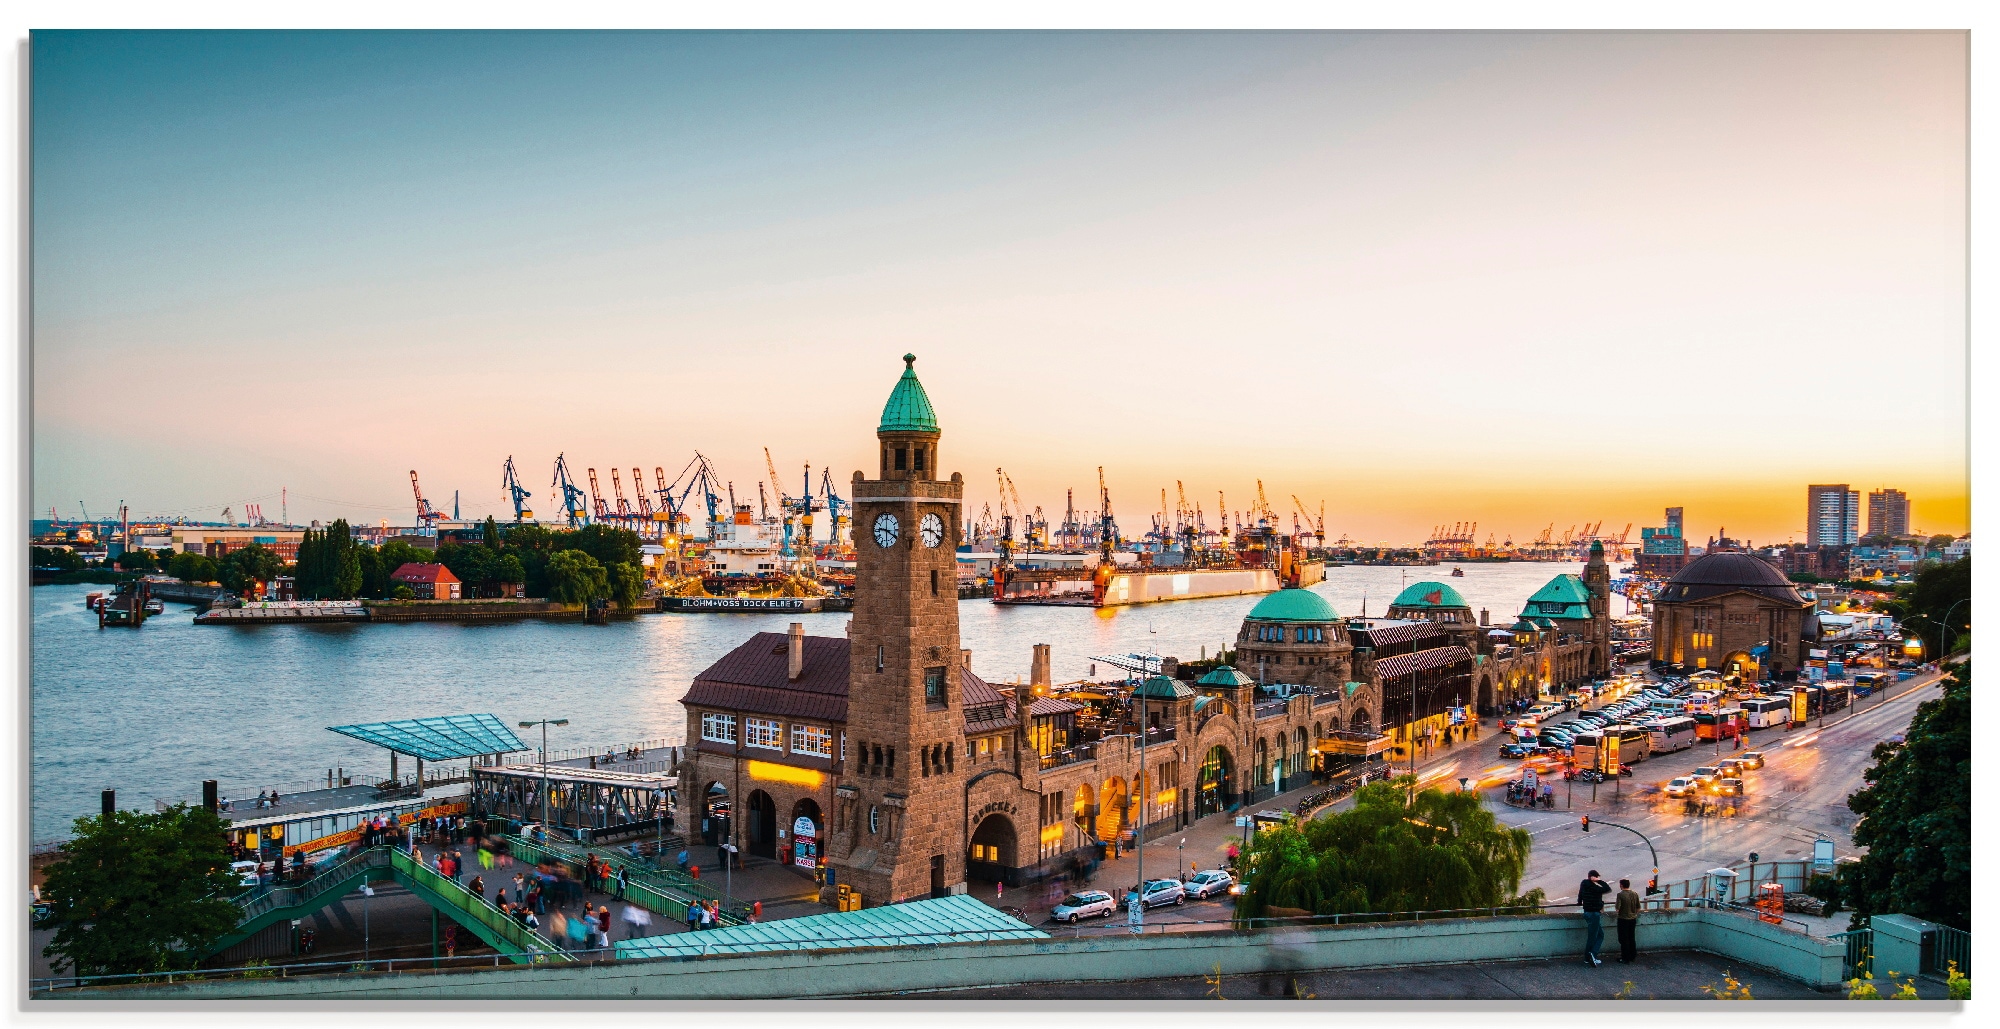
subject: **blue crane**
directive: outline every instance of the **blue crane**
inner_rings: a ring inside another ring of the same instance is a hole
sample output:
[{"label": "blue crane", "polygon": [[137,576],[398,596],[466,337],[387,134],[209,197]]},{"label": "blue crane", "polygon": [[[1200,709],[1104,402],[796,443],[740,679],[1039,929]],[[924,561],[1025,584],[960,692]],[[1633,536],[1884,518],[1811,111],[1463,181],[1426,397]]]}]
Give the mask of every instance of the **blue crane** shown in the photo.
[{"label": "blue crane", "polygon": [[709,537],[713,538],[722,498],[718,491],[723,482],[706,457],[697,452],[671,486],[659,491],[673,516],[678,519],[689,497],[698,486],[702,489],[702,498],[706,505]]},{"label": "blue crane", "polygon": [[503,486],[509,492],[515,512],[515,519],[517,523],[534,518],[533,512],[525,504],[531,497],[531,492],[520,483],[512,457],[509,455],[504,465]]},{"label": "blue crane", "polygon": [[821,491],[825,498],[824,508],[829,515],[829,543],[838,546],[840,527],[851,509],[851,504],[836,493],[831,482],[831,467],[823,467]]},{"label": "blue crane", "polygon": [[560,452],[555,465],[553,486],[560,487],[564,509],[569,527],[573,529],[589,522],[588,510],[584,505],[585,493],[575,485],[567,468],[564,455]]}]

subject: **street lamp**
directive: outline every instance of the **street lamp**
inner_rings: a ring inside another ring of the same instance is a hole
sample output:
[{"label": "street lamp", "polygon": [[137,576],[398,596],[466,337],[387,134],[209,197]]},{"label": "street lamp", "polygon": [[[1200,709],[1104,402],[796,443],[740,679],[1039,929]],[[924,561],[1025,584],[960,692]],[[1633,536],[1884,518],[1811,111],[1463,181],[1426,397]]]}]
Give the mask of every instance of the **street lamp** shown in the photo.
[{"label": "street lamp", "polygon": [[1947,656],[1948,644],[1945,635],[1950,627],[1949,618],[1959,605],[1966,603],[1968,598],[1962,598],[1947,608],[1945,616],[1940,620],[1940,644],[1937,655],[1937,663],[1941,671],[1943,659]]},{"label": "street lamp", "polygon": [[550,725],[565,726],[569,724],[567,719],[542,719],[544,720],[520,721],[519,726],[525,729],[540,726],[542,735],[542,747],[538,754],[542,774],[541,795],[543,839],[547,840],[549,823],[548,816],[548,778],[546,756],[547,730]]}]

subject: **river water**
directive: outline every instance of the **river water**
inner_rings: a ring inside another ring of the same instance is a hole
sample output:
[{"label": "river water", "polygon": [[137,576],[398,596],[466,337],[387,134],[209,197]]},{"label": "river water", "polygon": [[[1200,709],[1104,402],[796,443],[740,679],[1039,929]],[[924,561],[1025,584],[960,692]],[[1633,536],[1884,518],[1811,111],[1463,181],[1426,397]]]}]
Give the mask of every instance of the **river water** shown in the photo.
[{"label": "river water", "polygon": [[[45,586],[32,589],[32,837],[38,842],[64,838],[73,817],[96,813],[101,789],[117,789],[120,807],[151,809],[153,800],[197,800],[203,778],[217,778],[225,796],[242,799],[274,785],[290,792],[323,783],[328,768],[386,776],[385,753],[325,729],[333,725],[489,711],[506,721],[568,717],[570,725],[552,730],[549,748],[602,747],[684,736],[682,697],[694,675],[756,631],[780,631],[800,620],[811,635],[842,636],[848,614],[650,614],[604,626],[533,621],[482,625],[436,623],[196,627],[188,607],[173,604],[138,630],[100,630],[83,602],[91,586]],[[1056,681],[1085,677],[1093,656],[1146,651],[1192,659],[1232,639],[1244,615],[1260,597],[1184,601],[1106,610],[997,606],[983,599],[960,602],[961,634],[976,673],[995,683],[1027,678],[1034,643],[1050,643]],[[1343,614],[1380,613],[1407,581],[1448,580],[1476,610],[1487,607],[1495,624],[1510,625],[1525,599],[1557,573],[1581,571],[1574,563],[1465,564],[1463,578],[1448,579],[1450,567],[1335,567],[1316,589]]]}]

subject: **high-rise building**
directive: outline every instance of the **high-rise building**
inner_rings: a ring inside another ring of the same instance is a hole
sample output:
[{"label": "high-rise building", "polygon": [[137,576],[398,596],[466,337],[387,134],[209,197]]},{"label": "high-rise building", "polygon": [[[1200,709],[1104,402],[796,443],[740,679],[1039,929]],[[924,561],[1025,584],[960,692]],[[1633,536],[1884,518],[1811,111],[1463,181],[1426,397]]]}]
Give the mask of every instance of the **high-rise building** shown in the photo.
[{"label": "high-rise building", "polygon": [[1909,499],[1905,492],[1884,487],[1868,494],[1867,536],[1882,536],[1899,537],[1909,535]]},{"label": "high-rise building", "polygon": [[1808,486],[1807,545],[1812,547],[1831,546],[1851,546],[1858,541],[1860,494],[1845,484],[1817,484]]}]

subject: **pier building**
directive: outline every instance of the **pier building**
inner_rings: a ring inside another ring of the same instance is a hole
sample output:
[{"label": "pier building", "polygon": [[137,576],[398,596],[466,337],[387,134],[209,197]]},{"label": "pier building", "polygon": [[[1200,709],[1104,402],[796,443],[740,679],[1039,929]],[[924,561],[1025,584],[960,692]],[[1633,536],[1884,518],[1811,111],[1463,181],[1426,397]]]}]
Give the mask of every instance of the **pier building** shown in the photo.
[{"label": "pier building", "polygon": [[1655,596],[1653,619],[1654,665],[1716,670],[1753,679],[1793,679],[1804,666],[1807,648],[1818,634],[1813,601],[1806,599],[1782,572],[1753,554],[1727,551],[1703,554],[1678,572]]}]

